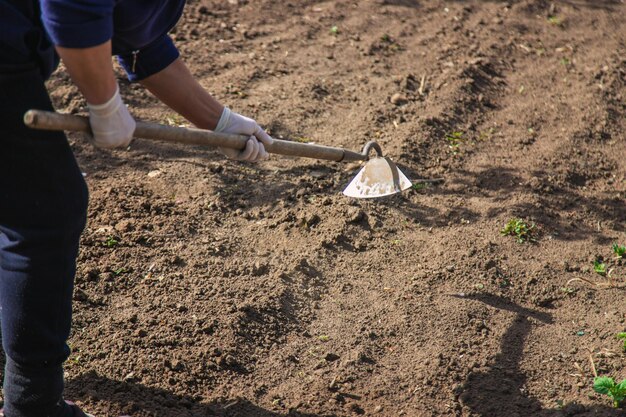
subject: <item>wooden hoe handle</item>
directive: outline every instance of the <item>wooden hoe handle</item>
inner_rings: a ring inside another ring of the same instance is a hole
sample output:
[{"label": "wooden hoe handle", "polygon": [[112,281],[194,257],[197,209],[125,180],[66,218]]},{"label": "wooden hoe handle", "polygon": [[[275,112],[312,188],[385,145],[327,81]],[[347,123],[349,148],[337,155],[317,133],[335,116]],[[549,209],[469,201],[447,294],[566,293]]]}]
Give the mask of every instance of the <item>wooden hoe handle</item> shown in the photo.
[{"label": "wooden hoe handle", "polygon": [[[219,133],[201,129],[169,126],[153,123],[137,121],[133,137],[153,140],[211,147],[224,147],[243,150],[248,139],[248,136]],[[275,154],[313,158],[334,161],[358,161],[367,160],[367,155],[340,148],[275,139],[273,144],[265,147],[268,152]],[[43,130],[72,131],[91,133],[88,117],[38,110],[28,110],[24,116],[24,124],[31,128]]]}]

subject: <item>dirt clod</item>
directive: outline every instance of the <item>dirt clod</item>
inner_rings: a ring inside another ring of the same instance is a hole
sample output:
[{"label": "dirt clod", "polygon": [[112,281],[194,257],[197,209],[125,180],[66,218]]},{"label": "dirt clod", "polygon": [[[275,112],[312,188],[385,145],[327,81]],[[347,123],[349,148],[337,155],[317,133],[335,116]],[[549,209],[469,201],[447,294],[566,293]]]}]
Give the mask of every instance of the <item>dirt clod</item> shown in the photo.
[{"label": "dirt clod", "polygon": [[401,93],[396,93],[391,96],[390,101],[393,104],[399,106],[407,103],[408,101],[407,96]]}]

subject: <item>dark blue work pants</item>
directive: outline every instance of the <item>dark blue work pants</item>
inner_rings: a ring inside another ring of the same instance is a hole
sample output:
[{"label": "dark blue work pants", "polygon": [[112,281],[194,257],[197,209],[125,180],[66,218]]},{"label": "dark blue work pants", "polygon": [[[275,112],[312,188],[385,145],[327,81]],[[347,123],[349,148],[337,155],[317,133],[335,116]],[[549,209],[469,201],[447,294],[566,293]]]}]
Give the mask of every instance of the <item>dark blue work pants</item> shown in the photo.
[{"label": "dark blue work pants", "polygon": [[6,356],[4,383],[4,413],[6,417],[69,417],[74,415],[73,409],[62,401],[63,383],[62,365],[69,355],[69,349],[66,343],[71,328],[72,295],[79,238],[85,224],[88,195],[86,185],[71,150],[63,133],[31,130],[24,126],[22,119],[25,111],[31,108],[52,110],[52,106],[42,79],[37,70],[29,73],[14,75],[0,74],[0,314],[2,343]]}]

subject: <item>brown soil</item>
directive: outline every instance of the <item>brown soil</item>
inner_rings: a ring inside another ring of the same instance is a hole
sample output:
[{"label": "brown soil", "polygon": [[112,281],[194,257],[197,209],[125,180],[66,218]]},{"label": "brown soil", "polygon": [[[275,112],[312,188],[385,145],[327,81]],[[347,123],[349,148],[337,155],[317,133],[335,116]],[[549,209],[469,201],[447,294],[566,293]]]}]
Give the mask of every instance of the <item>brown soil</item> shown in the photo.
[{"label": "brown soil", "polygon": [[[626,329],[626,264],[613,258],[612,242],[626,243],[626,23],[626,7],[621,0],[423,1],[401,0],[331,1],[215,1],[191,2],[173,36],[194,73],[220,100],[268,127],[273,135],[358,149],[369,139],[377,140],[411,178],[445,177],[445,183],[377,201],[350,200],[339,194],[359,166],[279,157],[257,165],[226,161],[213,150],[136,141],[129,152],[108,153],[94,149],[78,134],[70,137],[91,189],[90,217],[79,258],[71,357],[67,365],[67,395],[98,416],[308,416],[620,416],[607,399],[593,393],[592,357],[599,374],[626,379],[626,357],[615,334]],[[122,82],[124,95],[138,119],[180,124],[180,120],[139,86]],[[84,103],[61,70],[49,84],[60,111],[84,112]],[[512,216],[537,224],[537,242],[520,244],[499,232]],[[605,259],[612,281],[593,272],[593,260]],[[453,132],[463,132],[457,150],[444,137]]]}]

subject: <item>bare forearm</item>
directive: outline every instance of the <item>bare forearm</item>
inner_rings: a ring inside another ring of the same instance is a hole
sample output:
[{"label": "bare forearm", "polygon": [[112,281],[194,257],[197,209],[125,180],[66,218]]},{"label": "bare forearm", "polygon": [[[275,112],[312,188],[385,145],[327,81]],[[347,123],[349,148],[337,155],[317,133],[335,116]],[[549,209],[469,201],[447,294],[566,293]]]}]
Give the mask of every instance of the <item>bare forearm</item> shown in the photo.
[{"label": "bare forearm", "polygon": [[178,59],[163,70],[141,81],[146,88],[164,103],[198,127],[205,129],[215,129],[224,108],[221,104],[204,89],[195,79],[181,59]]},{"label": "bare forearm", "polygon": [[65,65],[72,79],[83,94],[88,103],[98,105],[106,102],[114,95],[117,88],[117,83],[114,75],[111,57],[111,41],[94,47],[81,49],[57,47],[57,50]]}]

